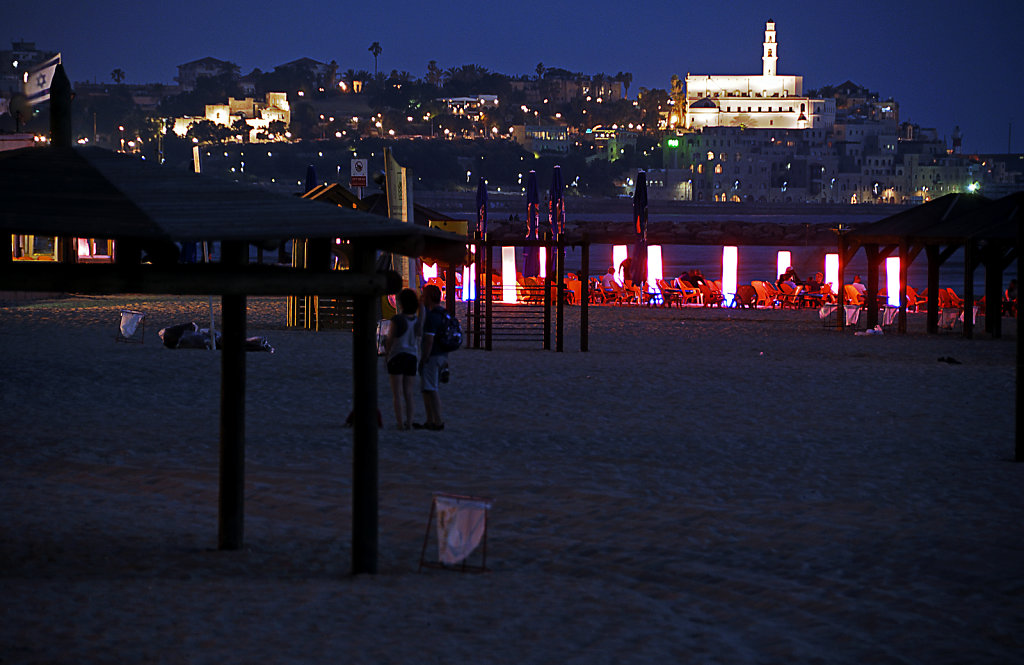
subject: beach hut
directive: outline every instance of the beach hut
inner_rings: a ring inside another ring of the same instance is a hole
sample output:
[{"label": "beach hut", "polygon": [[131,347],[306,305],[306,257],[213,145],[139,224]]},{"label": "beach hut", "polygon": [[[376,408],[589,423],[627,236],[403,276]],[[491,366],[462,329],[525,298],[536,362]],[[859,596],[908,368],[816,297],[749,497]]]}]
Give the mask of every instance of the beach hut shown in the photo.
[{"label": "beach hut", "polygon": [[[906,332],[907,269],[923,250],[927,260],[927,332],[938,332],[939,308],[939,272],[942,265],[958,250],[964,250],[964,300],[968,315],[964,316],[963,335],[969,338],[973,333],[973,317],[969,315],[974,299],[974,271],[980,264],[986,267],[986,303],[1000,303],[1002,274],[1017,255],[1017,225],[1024,211],[1024,194],[1016,193],[995,201],[973,194],[950,194],[859,228],[841,237],[843,265],[862,247],[868,258],[867,311],[869,328],[877,322],[878,267],[885,258],[896,253],[900,259],[900,295],[899,332]],[[986,312],[986,331],[997,337],[1001,335],[1001,310],[996,307]]]},{"label": "beach hut", "polygon": [[[898,316],[898,332],[906,332],[906,303],[907,269],[921,251],[925,251],[928,263],[928,311],[927,328],[929,332],[937,332],[938,310],[938,276],[940,267],[961,245],[953,242],[944,248],[940,242],[926,242],[922,239],[929,229],[985,206],[990,200],[977,194],[949,194],[942,197],[897,213],[847,233],[839,228],[840,284],[836,285],[837,294],[842,292],[843,268],[862,247],[865,251],[868,263],[867,295],[866,299],[868,328],[877,324],[878,308],[878,284],[879,266],[887,257],[896,254],[900,259],[900,308]],[[843,326],[842,317],[838,317],[838,325]]]},{"label": "beach hut", "polygon": [[[70,87],[62,68],[58,67],[51,92],[52,146],[8,151],[0,156],[0,233],[109,238],[116,242],[116,256],[112,264],[78,264],[71,255],[67,261],[38,264],[13,261],[9,251],[0,252],[0,289],[88,293],[215,294],[222,298],[219,525],[218,548],[239,549],[243,544],[243,497],[245,433],[245,352],[246,302],[247,295],[348,295],[354,299],[353,362],[354,403],[352,572],[376,572],[377,544],[377,407],[376,309],[379,296],[400,291],[402,278],[393,272],[377,273],[373,267],[378,250],[460,263],[465,252],[465,240],[441,231],[396,222],[336,206],[327,206],[185,171],[176,171],[98,148],[71,148]],[[308,260],[304,268],[248,264],[249,244],[277,242],[288,237],[308,239]],[[177,242],[220,242],[220,262],[207,264],[177,264]],[[330,246],[336,237],[351,241],[353,259],[350,271],[329,271]]]}]

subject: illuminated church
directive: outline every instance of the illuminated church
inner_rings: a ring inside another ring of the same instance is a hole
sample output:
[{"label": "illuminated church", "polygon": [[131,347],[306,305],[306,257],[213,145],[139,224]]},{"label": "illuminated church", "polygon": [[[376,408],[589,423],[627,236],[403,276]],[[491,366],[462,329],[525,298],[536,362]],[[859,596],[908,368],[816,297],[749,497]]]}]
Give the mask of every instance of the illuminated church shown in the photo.
[{"label": "illuminated church", "polygon": [[793,129],[830,129],[835,122],[835,99],[812,99],[802,96],[803,76],[781,75],[777,74],[778,46],[774,20],[766,22],[761,75],[687,75],[685,82],[686,90],[685,129],[697,130],[707,127],[730,127]]}]

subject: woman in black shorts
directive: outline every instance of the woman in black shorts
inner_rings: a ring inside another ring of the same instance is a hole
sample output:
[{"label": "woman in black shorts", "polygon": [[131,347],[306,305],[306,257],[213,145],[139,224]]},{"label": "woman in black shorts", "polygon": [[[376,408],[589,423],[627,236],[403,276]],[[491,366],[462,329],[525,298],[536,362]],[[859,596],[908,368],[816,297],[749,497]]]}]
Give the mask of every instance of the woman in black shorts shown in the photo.
[{"label": "woman in black shorts", "polygon": [[405,288],[398,294],[397,301],[399,312],[390,319],[390,326],[385,342],[385,353],[396,418],[399,430],[411,430],[414,411],[414,396],[422,325],[418,315],[419,303],[417,294],[411,289]]}]

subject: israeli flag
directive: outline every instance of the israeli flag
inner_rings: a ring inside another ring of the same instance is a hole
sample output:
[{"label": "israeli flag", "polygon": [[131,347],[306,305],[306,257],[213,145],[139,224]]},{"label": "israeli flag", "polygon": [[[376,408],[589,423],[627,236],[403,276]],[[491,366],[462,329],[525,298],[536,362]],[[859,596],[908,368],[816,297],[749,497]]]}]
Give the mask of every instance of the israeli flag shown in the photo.
[{"label": "israeli flag", "polygon": [[58,54],[25,73],[23,84],[23,91],[29,103],[35,105],[49,100],[51,83],[57,65],[61,63],[61,55]]}]

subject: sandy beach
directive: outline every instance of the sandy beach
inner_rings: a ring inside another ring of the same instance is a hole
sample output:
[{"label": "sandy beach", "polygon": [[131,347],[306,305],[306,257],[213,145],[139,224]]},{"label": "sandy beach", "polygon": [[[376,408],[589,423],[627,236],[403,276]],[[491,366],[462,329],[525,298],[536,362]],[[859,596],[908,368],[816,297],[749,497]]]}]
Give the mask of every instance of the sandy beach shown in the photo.
[{"label": "sandy beach", "polygon": [[[380,374],[380,572],[373,576],[350,576],[352,431],[342,426],[352,402],[350,333],[285,329],[284,299],[250,299],[249,334],[265,336],[277,352],[247,354],[247,443],[245,548],[235,552],[216,551],[220,356],[216,352],[164,349],[155,331],[176,323],[210,320],[206,298],[75,297],[0,308],[0,404],[6,417],[0,473],[0,663],[608,663],[949,663],[1024,663],[1024,466],[1014,463],[1015,327],[1005,320],[1003,340],[923,335],[923,315],[911,315],[911,335],[860,336],[823,329],[814,311],[593,308],[589,353],[579,352],[578,310],[571,310],[565,353],[542,351],[537,344],[496,344],[494,352],[464,349],[452,354],[452,382],[441,389],[446,426],[442,432],[396,430],[386,378]],[[433,491],[492,497],[486,575],[417,569]],[[120,308],[139,308],[148,314],[145,344],[114,343]]]}]

